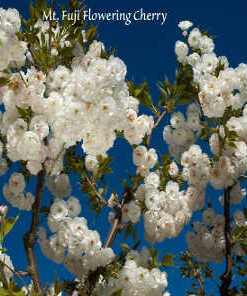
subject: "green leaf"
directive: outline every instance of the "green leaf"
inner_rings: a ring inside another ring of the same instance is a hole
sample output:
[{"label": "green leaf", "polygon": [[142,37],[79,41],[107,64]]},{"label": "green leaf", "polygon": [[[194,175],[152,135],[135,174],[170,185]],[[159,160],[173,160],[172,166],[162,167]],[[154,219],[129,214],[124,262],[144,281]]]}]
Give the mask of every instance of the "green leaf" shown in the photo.
[{"label": "green leaf", "polygon": [[174,264],[173,260],[175,256],[172,254],[165,254],[167,255],[163,256],[162,261],[162,266],[173,266]]},{"label": "green leaf", "polygon": [[0,80],[0,87],[2,87],[8,84],[10,80],[7,78],[1,77]]},{"label": "green leaf", "polygon": [[0,290],[0,295],[3,296],[24,296],[26,295],[24,291],[20,290],[19,286],[18,288],[17,286],[18,290],[19,291],[15,291],[16,289],[15,284],[13,283],[11,283],[8,288],[9,289],[5,289],[1,287]]},{"label": "green leaf", "polygon": [[37,9],[30,3],[30,16],[34,19],[36,20],[40,18],[41,14],[41,13],[42,12]]},{"label": "green leaf", "polygon": [[19,217],[18,215],[16,218],[10,218],[12,217],[5,219],[4,218],[4,223],[2,223],[2,229],[4,233],[4,236],[6,236],[11,230],[15,224]]},{"label": "green leaf", "polygon": [[122,289],[120,289],[116,291],[111,294],[111,296],[121,296],[122,292]]},{"label": "green leaf", "polygon": [[32,111],[31,107],[25,108],[21,108],[17,106],[16,105],[17,110],[20,115],[22,119],[28,123],[29,123],[33,115],[33,111]]},{"label": "green leaf", "polygon": [[126,252],[128,252],[132,249],[126,244],[119,244],[122,249]]},{"label": "green leaf", "polygon": [[6,289],[2,288],[0,288],[0,295],[5,296],[7,296],[8,295],[8,291]]},{"label": "green leaf", "polygon": [[135,97],[138,97],[141,93],[142,90],[140,89],[135,89],[134,92]]},{"label": "green leaf", "polygon": [[17,292],[13,292],[13,295],[16,296],[25,296],[26,295],[24,291],[19,291]]},{"label": "green leaf", "polygon": [[120,179],[122,184],[124,188],[128,188],[129,186],[128,181],[125,179],[122,178]]},{"label": "green leaf", "polygon": [[127,227],[125,234],[125,238],[128,238],[130,235],[132,231],[132,224],[129,224]]},{"label": "green leaf", "polygon": [[178,100],[177,103],[179,105],[185,105],[190,103],[191,102],[191,98],[182,98]]},{"label": "green leaf", "polygon": [[98,191],[99,194],[102,195],[104,191],[104,188],[99,188]]},{"label": "green leaf", "polygon": [[234,148],[237,148],[236,144],[233,142],[229,142],[228,145]]},{"label": "green leaf", "polygon": [[143,101],[146,106],[152,106],[153,103],[152,100],[150,93],[148,91],[144,90],[144,97]]},{"label": "green leaf", "polygon": [[132,236],[135,242],[137,239],[137,232],[136,225],[134,225],[134,230],[133,228]]},{"label": "green leaf", "polygon": [[157,250],[152,246],[150,249],[150,254],[152,258],[155,258],[157,255]]},{"label": "green leaf", "polygon": [[97,28],[93,25],[91,25],[87,31],[86,34],[86,40],[89,42],[91,42],[94,38],[96,34],[97,30]]},{"label": "green leaf", "polygon": [[115,130],[115,132],[117,136],[118,137],[123,139],[124,137],[124,132],[123,131]]}]

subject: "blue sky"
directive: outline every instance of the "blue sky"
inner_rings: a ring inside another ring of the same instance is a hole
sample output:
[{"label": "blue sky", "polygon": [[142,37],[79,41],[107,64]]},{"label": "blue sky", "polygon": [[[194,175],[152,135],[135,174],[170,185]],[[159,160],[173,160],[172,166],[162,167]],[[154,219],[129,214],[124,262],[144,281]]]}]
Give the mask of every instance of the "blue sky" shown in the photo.
[{"label": "blue sky", "polygon": [[[156,85],[167,75],[172,81],[176,65],[174,51],[174,45],[177,39],[182,39],[181,32],[176,25],[179,21],[187,19],[192,21],[195,25],[208,30],[215,36],[216,50],[217,55],[226,55],[230,61],[230,65],[234,67],[241,63],[247,63],[246,18],[247,4],[242,1],[234,1],[234,5],[224,1],[205,1],[201,2],[197,1],[149,1],[134,0],[116,1],[111,0],[99,1],[87,0],[86,5],[94,11],[118,11],[133,12],[142,8],[146,11],[168,13],[165,24],[161,26],[159,22],[148,23],[140,22],[134,22],[127,27],[124,23],[110,22],[99,22],[99,39],[104,43],[106,47],[115,46],[117,50],[117,55],[126,63],[128,71],[127,79],[133,79],[137,84],[147,78],[153,98],[156,101],[159,95]],[[134,170],[131,160],[131,148],[122,140],[118,140],[114,149],[110,150],[110,155],[116,157],[113,167],[116,174],[108,178],[111,190],[121,192],[120,179],[126,177],[126,172]],[[30,221],[30,213],[21,213],[19,220],[14,230],[6,240],[6,246],[15,260],[14,264],[17,269],[23,269],[27,265],[22,240],[23,233],[28,229]],[[66,278],[70,276],[63,267],[52,263],[42,255],[37,247],[37,259],[43,283],[51,281],[56,271],[60,278]],[[168,290],[175,296],[185,295],[184,289],[188,286],[188,282],[181,279],[179,270],[175,268],[168,271],[168,277],[169,283]],[[166,240],[157,247],[162,254],[171,253],[179,254],[179,252],[186,248],[185,238],[186,228],[178,238],[173,240]],[[101,231],[103,241],[109,227],[106,213],[102,213],[98,220],[90,219],[89,223],[91,227]],[[151,143],[159,153],[166,153],[167,149],[162,139],[162,130],[168,119],[167,117],[154,135]],[[0,0],[0,4],[5,8],[12,7],[17,8],[24,17],[28,16],[28,1]],[[218,194],[210,192],[211,198],[216,200],[215,205],[222,211],[217,201]],[[81,198],[82,202],[87,199],[75,188],[74,195]],[[0,179],[1,185],[5,185],[11,172]],[[83,206],[82,215],[90,218],[87,206]],[[217,271],[223,271],[221,264],[214,267]],[[73,176],[73,187],[76,188],[77,178]],[[138,235],[142,238],[144,233],[140,227]],[[121,236],[118,236],[115,246],[118,250],[117,243],[121,241]],[[2,192],[0,192],[0,203],[4,203]],[[44,202],[48,200],[48,192],[45,193]],[[65,2],[57,0],[56,5],[62,4]],[[18,212],[12,209],[10,213],[14,215]],[[195,217],[201,217],[198,212]],[[32,189],[33,184],[29,184]],[[216,291],[212,290],[216,296]]]}]

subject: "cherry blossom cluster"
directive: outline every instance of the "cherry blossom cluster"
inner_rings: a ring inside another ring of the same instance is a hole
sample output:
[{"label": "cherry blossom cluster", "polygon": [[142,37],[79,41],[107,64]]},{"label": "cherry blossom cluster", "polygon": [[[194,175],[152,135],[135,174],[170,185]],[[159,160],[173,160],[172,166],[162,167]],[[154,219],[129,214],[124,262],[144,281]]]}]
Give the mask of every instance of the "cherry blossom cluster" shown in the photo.
[{"label": "cherry blossom cluster", "polygon": [[211,261],[216,262],[220,262],[224,259],[225,255],[225,238],[224,231],[225,219],[223,215],[216,215],[215,211],[211,208],[207,208],[203,213],[203,224],[198,221],[193,223],[194,232],[187,232],[186,239],[189,249],[192,253],[197,259],[203,262]]},{"label": "cherry blossom cluster", "polygon": [[141,208],[137,201],[132,201],[129,203],[124,205],[123,209],[122,210],[122,223],[126,223],[130,221],[130,222],[135,223],[136,223],[139,221],[141,214]]},{"label": "cherry blossom cluster", "polygon": [[66,174],[61,174],[57,176],[48,176],[45,183],[47,187],[54,196],[58,198],[63,198],[68,197],[71,193],[72,190],[71,187],[69,176]]},{"label": "cherry blossom cluster", "polygon": [[133,144],[137,145],[141,144],[145,135],[150,135],[153,127],[154,125],[154,120],[152,116],[142,115],[138,116],[136,110],[132,111],[131,109],[127,111],[127,125],[125,129],[124,130],[124,135],[128,142],[133,145]]},{"label": "cherry blossom cluster", "polygon": [[[193,223],[194,232],[188,232],[186,238],[188,244],[188,248],[197,259],[203,262],[212,261],[218,263],[222,261],[225,257],[225,235],[224,231],[225,223],[225,217],[222,215],[216,215],[214,209],[210,208],[203,211],[203,223],[197,222]],[[243,226],[247,225],[246,219],[243,212],[237,210],[234,215],[234,222],[232,225],[232,230],[237,226]],[[244,251],[239,243],[236,243],[233,249],[236,255],[241,256],[245,255]]]},{"label": "cherry blossom cluster", "polygon": [[181,160],[181,164],[183,168],[182,173],[183,180],[188,182],[188,187],[185,194],[186,198],[189,208],[193,211],[201,210],[203,208],[205,201],[205,189],[209,182],[211,171],[210,159],[206,153],[202,153],[201,147],[193,143],[189,149],[182,154]]},{"label": "cherry blossom cluster", "polygon": [[[46,107],[45,104],[46,102],[43,96],[45,91],[45,75],[33,68],[27,70],[27,73],[14,73],[10,79],[10,82],[8,86],[2,88],[2,99],[5,110],[2,120],[2,127],[1,131],[7,138],[7,142],[6,146],[7,150],[7,155],[11,161],[17,161],[22,160],[27,162],[27,168],[30,172],[30,173],[35,175],[42,169],[42,165],[47,158],[47,163],[52,159],[57,157],[59,149],[61,149],[62,144],[59,146],[52,137],[48,142],[48,147],[45,145],[44,140],[49,134],[49,127],[46,116],[44,115]],[[24,120],[17,108],[26,109],[31,108],[32,111],[30,121]],[[58,139],[57,143],[61,143]]]},{"label": "cherry blossom cluster", "polygon": [[171,125],[166,125],[163,132],[163,139],[167,142],[169,150],[172,156],[174,156],[178,161],[180,158],[182,153],[187,150],[190,146],[195,143],[196,139],[196,133],[200,129],[199,110],[199,106],[196,104],[190,104],[187,109],[187,121],[182,112],[176,112],[171,115],[170,121]]},{"label": "cherry blossom cluster", "polygon": [[34,202],[34,198],[33,193],[29,192],[25,194],[24,192],[25,188],[25,181],[24,176],[20,173],[13,173],[9,179],[9,183],[4,185],[3,188],[3,194],[6,200],[7,201],[14,207],[18,208],[19,210],[23,210],[30,211]]},{"label": "cherry blossom cluster", "polygon": [[[37,36],[39,40],[40,46],[49,46],[50,39],[51,37],[51,55],[55,56],[59,54],[57,47],[59,46],[60,48],[69,47],[72,45],[70,41],[66,40],[68,36],[68,34],[61,30],[59,25],[53,26],[50,28],[50,26],[49,22],[45,21],[44,21],[40,19],[35,23],[34,28],[39,30],[37,34]],[[27,55],[29,60],[33,61],[32,54],[28,51]],[[43,35],[44,39],[45,44],[42,44],[42,37]],[[52,33],[50,38],[50,29]],[[56,40],[59,40],[58,45],[56,41]]]},{"label": "cherry blossom cluster", "polygon": [[49,113],[47,116],[55,137],[60,137],[66,147],[74,145],[83,139],[82,149],[87,153],[93,155],[97,155],[105,153],[108,149],[112,147],[116,136],[115,131],[124,129],[127,123],[127,110],[133,108],[136,112],[139,104],[134,98],[129,96],[127,87],[125,82],[126,68],[123,62],[117,58],[112,56],[107,60],[99,57],[104,45],[95,42],[87,54],[81,57],[77,57],[72,65],[72,70],[62,66],[50,72],[47,78],[48,88]]},{"label": "cherry blossom cluster", "polygon": [[201,147],[195,144],[190,146],[189,150],[185,151],[182,155],[181,162],[182,167],[183,165],[183,170],[182,175],[184,180],[188,182],[189,186],[196,187],[200,186],[202,188],[206,188],[206,187],[208,183],[211,169],[210,165],[210,161],[208,156],[206,153],[202,153]]},{"label": "cherry blossom cluster", "polygon": [[[185,65],[187,64],[191,65],[193,70],[194,80],[198,87],[199,91],[199,98],[203,113],[208,117],[222,117],[227,107],[230,107],[235,110],[242,108],[246,100],[246,94],[247,88],[246,84],[247,70],[247,65],[241,64],[235,69],[229,67],[226,57],[217,57],[213,51],[214,47],[213,40],[200,32],[196,27],[190,33],[187,39],[187,43],[178,41],[175,47],[175,51],[179,61]],[[212,153],[219,158],[213,162],[210,177],[210,184],[216,189],[221,189],[234,184],[235,180],[246,172],[247,168],[246,123],[246,107],[244,107],[242,116],[238,117],[231,117],[225,125],[231,131],[235,131],[238,137],[234,143],[236,147],[232,145],[221,145],[226,138],[225,128],[222,126],[217,127],[218,131],[212,135],[209,142]],[[189,55],[189,47],[194,52]]]},{"label": "cherry blossom cluster", "polygon": [[[223,149],[221,149],[221,154],[218,160],[214,161],[212,171],[210,177],[210,182],[212,186],[216,189],[220,189],[225,188],[228,186],[232,186],[237,178],[238,178],[242,175],[244,175],[247,169],[247,144],[243,141],[235,141],[235,147],[229,145]],[[217,134],[213,134],[210,139],[210,146],[212,151],[216,152],[220,150],[219,145],[221,136]]]},{"label": "cherry blossom cluster", "polygon": [[[190,186],[195,187],[200,187],[200,189],[205,189],[209,182],[215,189],[222,189],[234,185],[235,181],[242,175],[244,175],[247,169],[247,144],[243,141],[235,141],[235,146],[225,145],[224,150],[221,146],[222,141],[225,136],[224,130],[222,127],[219,133],[214,133],[209,140],[211,151],[218,157],[211,163],[207,154],[203,153],[198,145],[193,145],[186,151],[182,154],[181,163],[183,167],[183,171],[182,175],[184,180],[187,181]],[[243,192],[237,196],[243,195]]]},{"label": "cherry blossom cluster", "polygon": [[189,223],[192,213],[184,191],[179,191],[179,187],[178,183],[171,181],[167,183],[164,191],[159,191],[160,177],[156,172],[151,172],[145,179],[145,183],[139,186],[135,194],[135,203],[145,203],[146,210],[144,214],[144,220],[145,234],[146,238],[150,243],[161,242],[166,238],[172,238],[177,236],[180,232],[185,224]]},{"label": "cherry blossom cluster", "polygon": [[137,166],[137,170],[136,173],[139,174],[144,177],[148,175],[150,170],[151,169],[155,166],[158,160],[158,157],[156,152],[155,149],[152,148],[148,150],[147,149],[145,146],[140,145],[135,148],[133,152],[133,161],[136,166]]},{"label": "cherry blossom cluster", "polygon": [[132,251],[128,254],[126,262],[121,270],[118,278],[110,278],[107,282],[103,281],[97,285],[97,295],[104,296],[112,295],[115,291],[121,290],[121,295],[126,296],[130,296],[134,295],[139,296],[146,296],[150,295],[159,296],[166,296],[170,295],[168,292],[164,293],[164,290],[167,286],[167,276],[166,272],[162,272],[157,268],[148,269],[148,262],[150,258],[149,250],[144,248],[139,255],[136,251]]},{"label": "cherry blossom cluster", "polygon": [[59,264],[63,263],[67,269],[79,279],[83,281],[88,274],[88,272],[96,270],[98,267],[107,265],[113,260],[115,256],[111,248],[103,248],[101,242],[99,234],[97,231],[88,230],[86,218],[78,217],[81,210],[80,202],[74,197],[70,197],[67,201],[57,198],[54,201],[50,209],[50,212],[48,216],[48,225],[50,230],[53,234],[48,238],[44,228],[40,228],[38,235],[38,241],[42,251],[46,257]]},{"label": "cherry blossom cluster", "polygon": [[237,134],[239,138],[239,140],[246,142],[247,140],[247,105],[245,105],[243,109],[243,113],[242,116],[236,117],[232,117],[227,121],[226,125],[230,131],[235,131]]},{"label": "cherry blossom cluster", "polygon": [[[137,168],[136,173],[144,177],[149,178],[151,183],[153,176],[155,179],[157,175],[150,173],[150,169],[154,167],[158,160],[157,152],[153,148],[148,150],[145,146],[140,145],[135,148],[133,152],[133,161]],[[139,221],[141,214],[141,207],[140,200],[134,200],[129,203],[124,205],[122,212],[122,223],[127,223],[129,222],[136,223]],[[112,206],[116,205],[115,196],[113,193],[108,202]],[[110,223],[113,223],[114,214],[110,212],[109,219]]]},{"label": "cherry blossom cluster", "polygon": [[246,143],[247,137],[246,131],[247,123],[247,107],[245,106],[243,110],[243,115],[239,117],[232,117],[227,121],[226,126],[230,132],[236,132],[237,138],[235,141],[235,146],[225,145],[222,148],[222,143],[226,136],[225,130],[223,126],[219,126],[218,131],[220,132],[212,134],[209,141],[211,151],[215,155],[219,157],[219,160],[214,163],[213,171],[210,180],[210,182],[214,188],[219,189],[228,186],[232,186],[235,180],[246,173],[247,167],[247,147]]},{"label": "cherry blossom cluster", "polygon": [[[1,89],[2,99],[5,110],[2,121],[2,133],[7,136],[7,153],[10,160],[15,161],[22,160],[27,162],[27,167],[31,174],[35,175],[45,166],[48,174],[58,174],[62,171],[63,150],[83,140],[82,147],[85,153],[95,156],[106,153],[113,145],[116,138],[116,130],[123,131],[127,140],[132,144],[140,144],[144,136],[151,133],[153,125],[153,117],[142,115],[138,117],[138,101],[129,95],[128,89],[125,81],[126,71],[126,66],[119,58],[111,56],[107,59],[101,58],[101,52],[104,48],[102,43],[94,41],[86,54],[77,51],[70,69],[60,65],[47,75],[33,68],[28,69],[26,73],[22,72],[12,74],[9,84]],[[20,110],[29,110],[29,120],[23,119]],[[42,30],[47,27],[43,25]]]},{"label": "cherry blossom cluster", "polygon": [[193,23],[187,20],[183,21],[180,21],[178,25],[179,28],[183,31],[183,35],[186,36],[187,36],[189,28],[193,26]]},{"label": "cherry blossom cluster", "polygon": [[[214,51],[214,43],[212,38],[210,38],[201,32],[198,28],[194,28],[190,33],[187,39],[187,43],[178,40],[174,48],[179,62],[185,65],[188,64],[193,67],[194,80],[198,87],[199,91],[199,98],[203,112],[208,117],[222,117],[227,107],[231,106],[234,109],[239,109],[245,104],[247,87],[246,83],[247,71],[247,64],[241,64],[236,68],[230,68],[226,57],[217,57]],[[193,51],[189,55],[189,47]],[[217,66],[221,71],[217,72]]]},{"label": "cherry blossom cluster", "polygon": [[[175,51],[179,62],[185,65],[191,65],[193,72],[193,77],[199,92],[199,99],[203,114],[209,117],[222,117],[227,108],[230,107],[234,110],[240,109],[244,106],[246,99],[246,82],[247,66],[241,63],[236,69],[230,68],[226,57],[216,57],[214,50],[214,44],[213,39],[208,37],[197,28],[194,28],[187,37],[188,30],[193,24],[188,21],[184,21],[179,24],[180,29],[184,32],[185,42],[178,41],[175,46]],[[220,125],[215,128],[215,133],[210,137],[209,144],[214,157],[209,164],[209,159],[204,153],[204,159],[199,159],[193,155],[194,163],[190,168],[184,167],[183,172],[183,177],[193,189],[201,187],[201,191],[209,183],[216,189],[221,189],[233,186],[236,180],[242,175],[244,175],[247,169],[246,120],[246,107],[244,107],[241,117],[231,117],[226,123],[226,127]],[[165,127],[164,132],[164,139],[168,142],[171,154],[176,157],[179,153],[178,148],[174,154],[170,142],[174,143],[180,136],[172,137],[174,130],[172,129],[173,125],[171,121],[172,127]],[[236,132],[237,137],[233,143],[227,144],[227,137],[226,128],[230,131]],[[244,192],[238,188],[234,198],[230,199],[232,203],[240,202],[244,196]],[[183,116],[174,114],[176,120],[180,126],[183,126]],[[184,161],[191,152],[187,151],[183,154],[182,165],[184,166]],[[198,131],[202,128],[199,126]],[[190,143],[189,146],[194,143]]]},{"label": "cherry blossom cluster", "polygon": [[19,32],[21,25],[21,21],[19,13],[16,9],[12,9],[10,8],[6,10],[0,7],[0,50],[1,54],[0,65],[0,77],[5,75],[1,71],[6,70],[9,66],[15,68],[23,66],[26,58],[25,55],[27,48],[26,43],[18,40],[16,33]]},{"label": "cherry blossom cluster", "polygon": [[[170,180],[166,185],[164,190],[160,190],[160,179],[158,171],[149,173],[145,178],[144,183],[138,187],[135,193],[135,200],[125,206],[122,217],[126,217],[125,221],[138,221],[141,212],[137,205],[144,202],[146,209],[144,216],[144,223],[146,235],[146,239],[151,243],[160,242],[167,238],[172,238],[178,236],[185,224],[188,224],[194,211],[203,209],[205,197],[205,188],[209,182],[210,168],[210,162],[207,154],[203,153],[201,149],[198,145],[192,145],[189,150],[183,153],[181,163],[183,167],[182,177],[188,182],[189,186],[187,190],[180,191],[178,183]],[[147,149],[142,146],[138,146],[134,151],[134,162],[136,165],[140,164],[145,160]],[[178,176],[179,170],[175,162],[171,162],[169,174],[174,177]]]}]

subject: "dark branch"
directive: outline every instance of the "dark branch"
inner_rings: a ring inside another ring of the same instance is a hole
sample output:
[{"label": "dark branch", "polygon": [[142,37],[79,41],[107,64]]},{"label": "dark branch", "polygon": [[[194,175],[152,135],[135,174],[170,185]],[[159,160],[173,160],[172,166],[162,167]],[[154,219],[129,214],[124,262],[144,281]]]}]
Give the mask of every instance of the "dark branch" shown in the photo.
[{"label": "dark branch", "polygon": [[226,251],[225,255],[226,263],[226,268],[225,272],[221,277],[222,285],[221,283],[220,290],[220,295],[223,296],[230,296],[229,292],[229,288],[232,280],[232,275],[233,259],[232,240],[231,236],[230,217],[230,193],[231,189],[229,186],[224,192],[224,206],[225,226],[225,230],[224,230],[226,245]]},{"label": "dark branch", "polygon": [[[111,247],[114,242],[116,236],[120,226],[122,217],[122,211],[123,207],[131,198],[131,193],[129,188],[126,188],[122,196],[121,203],[119,211],[117,211],[116,216],[112,224],[106,240],[103,246],[105,248]],[[95,287],[95,286],[98,281],[103,269],[101,266],[94,271],[89,273],[89,275],[87,279],[87,284],[83,286],[83,291],[87,296],[91,296]]]},{"label": "dark branch", "polygon": [[32,207],[32,220],[31,224],[30,231],[25,234],[23,238],[28,262],[28,272],[30,273],[33,283],[35,291],[36,292],[41,296],[45,295],[43,290],[42,287],[39,274],[35,256],[34,251],[34,244],[35,246],[37,228],[39,223],[39,213],[40,207],[43,191],[43,186],[44,170],[43,170],[37,175],[36,194],[35,201]]},{"label": "dark branch", "polygon": [[200,274],[196,277],[196,280],[198,284],[200,290],[200,294],[201,296],[205,296],[206,294],[204,288],[203,283],[201,279]]}]

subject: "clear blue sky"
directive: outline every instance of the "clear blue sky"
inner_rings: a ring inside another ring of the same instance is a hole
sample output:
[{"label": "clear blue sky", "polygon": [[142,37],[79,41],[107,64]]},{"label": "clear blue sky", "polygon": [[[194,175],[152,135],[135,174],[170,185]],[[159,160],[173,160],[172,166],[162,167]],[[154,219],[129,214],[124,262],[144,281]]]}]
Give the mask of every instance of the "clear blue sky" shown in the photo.
[{"label": "clear blue sky", "polygon": [[[110,22],[106,23],[102,22],[99,25],[100,40],[104,42],[106,47],[116,46],[118,56],[127,64],[128,72],[127,79],[132,79],[136,82],[142,82],[145,77],[150,86],[152,96],[156,100],[159,94],[155,85],[167,75],[172,79],[176,67],[174,51],[174,43],[181,37],[181,33],[177,26],[178,21],[189,19],[201,28],[207,29],[215,36],[216,50],[217,55],[226,55],[234,68],[241,62],[247,63],[246,18],[247,4],[242,1],[235,1],[231,3],[224,1],[158,1],[134,0],[117,1],[109,0],[99,1],[87,0],[86,5],[94,11],[126,11],[133,12],[140,8],[152,12],[158,12],[162,11],[168,13],[166,23],[162,26],[158,23],[136,23],[126,26],[122,23]],[[6,246],[15,260],[14,264],[17,269],[23,269],[26,265],[26,261],[22,238],[30,223],[30,213],[21,212],[19,220],[14,230],[6,240]],[[109,178],[110,190],[121,191],[119,178],[125,178],[127,170],[132,172],[133,168],[131,161],[131,149],[123,140],[118,140],[114,149],[110,150],[110,155],[116,156],[116,160],[113,165],[116,175]],[[42,255],[38,247],[36,247],[37,257],[43,283],[51,281],[56,272],[60,278],[69,278],[70,276],[63,267],[52,263]],[[168,273],[169,284],[168,289],[174,296],[185,295],[184,289],[189,286],[187,281],[183,281],[178,270],[175,268]],[[177,254],[187,247],[184,241],[186,231],[183,231],[179,238],[165,241],[157,246],[163,254],[168,252]],[[0,5],[5,8],[12,7],[17,8],[24,17],[28,16],[28,1],[8,0],[0,0]],[[102,241],[105,237],[109,226],[106,214],[102,213],[97,221],[91,219],[89,225],[102,233]],[[165,120],[160,128],[156,132],[152,139],[152,144],[159,153],[166,153],[166,146],[162,139],[162,129],[169,120]],[[0,179],[1,185],[5,185],[11,172]],[[82,215],[89,217],[88,207],[83,207]],[[85,200],[79,190],[75,190],[74,195]],[[0,204],[5,202],[1,191],[0,193]],[[63,1],[55,0],[57,5],[65,3]],[[73,186],[76,187],[77,180],[73,177]],[[141,239],[144,236],[140,228],[139,234]],[[46,192],[44,203],[48,200],[48,193]],[[13,215],[18,212],[14,210],[10,211]],[[216,270],[220,270],[221,265],[216,267]],[[196,217],[201,217],[197,212]],[[119,236],[116,242],[120,242]],[[212,200],[215,197],[211,195]]]}]

